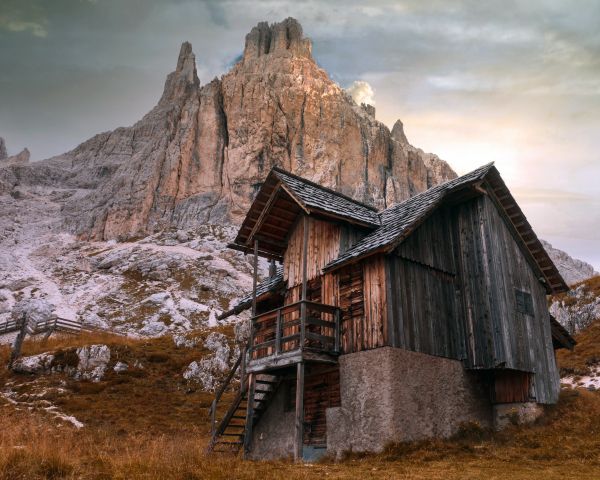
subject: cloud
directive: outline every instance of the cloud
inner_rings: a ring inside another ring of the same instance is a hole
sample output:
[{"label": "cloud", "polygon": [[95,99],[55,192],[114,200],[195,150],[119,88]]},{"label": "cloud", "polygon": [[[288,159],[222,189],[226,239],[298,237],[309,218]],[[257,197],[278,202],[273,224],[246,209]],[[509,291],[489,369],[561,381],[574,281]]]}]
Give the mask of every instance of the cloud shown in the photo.
[{"label": "cloud", "polygon": [[370,105],[375,106],[375,102],[374,97],[375,93],[373,89],[369,83],[365,81],[357,80],[352,83],[346,90],[351,96],[354,101],[359,105],[363,103]]},{"label": "cloud", "polygon": [[29,32],[36,37],[45,38],[48,33],[46,27],[43,23],[39,22],[31,21],[25,21],[14,19],[12,19],[0,16],[0,29],[4,29],[10,32]]}]

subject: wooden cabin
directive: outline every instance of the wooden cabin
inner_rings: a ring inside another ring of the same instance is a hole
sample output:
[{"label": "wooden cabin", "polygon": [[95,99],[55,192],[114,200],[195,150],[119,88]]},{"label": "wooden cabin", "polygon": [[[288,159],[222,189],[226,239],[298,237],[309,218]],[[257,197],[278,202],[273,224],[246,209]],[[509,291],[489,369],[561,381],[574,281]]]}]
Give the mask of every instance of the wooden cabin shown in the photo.
[{"label": "wooden cabin", "polygon": [[[380,451],[387,443],[453,435],[464,423],[476,422],[483,426],[498,426],[507,414],[528,418],[539,410],[538,405],[556,403],[560,386],[554,348],[572,348],[574,341],[549,315],[546,296],[569,289],[492,163],[380,212],[353,199],[275,167],[264,181],[231,247],[255,256],[254,290],[221,318],[252,308],[251,331],[248,345],[212,405],[214,450],[244,447],[250,458],[314,458],[324,452],[339,456],[345,451]],[[242,379],[233,403],[225,410],[220,399],[235,373]],[[256,276],[258,256],[269,259],[275,267],[268,278],[258,284]]]}]

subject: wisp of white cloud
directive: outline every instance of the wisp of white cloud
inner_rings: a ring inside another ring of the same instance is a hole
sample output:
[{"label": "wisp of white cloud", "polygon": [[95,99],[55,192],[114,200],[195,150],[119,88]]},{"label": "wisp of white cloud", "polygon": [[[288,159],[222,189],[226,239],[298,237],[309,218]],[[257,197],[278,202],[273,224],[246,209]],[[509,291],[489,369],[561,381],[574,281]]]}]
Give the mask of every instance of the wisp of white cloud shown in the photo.
[{"label": "wisp of white cloud", "polygon": [[363,103],[370,105],[375,106],[375,102],[374,97],[375,93],[373,89],[369,83],[361,80],[357,80],[352,83],[346,90],[351,96],[354,101],[359,105]]}]

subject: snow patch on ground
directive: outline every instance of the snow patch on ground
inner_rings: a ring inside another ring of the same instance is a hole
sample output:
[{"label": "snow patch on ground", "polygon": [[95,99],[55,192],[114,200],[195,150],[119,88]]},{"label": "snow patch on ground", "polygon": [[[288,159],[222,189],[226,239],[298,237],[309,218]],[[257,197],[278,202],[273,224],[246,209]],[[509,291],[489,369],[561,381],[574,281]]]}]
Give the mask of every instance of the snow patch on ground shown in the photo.
[{"label": "snow patch on ground", "polygon": [[561,385],[576,388],[580,387],[582,388],[586,388],[590,390],[600,390],[600,365],[590,368],[590,374],[583,376],[568,376],[561,379]]}]

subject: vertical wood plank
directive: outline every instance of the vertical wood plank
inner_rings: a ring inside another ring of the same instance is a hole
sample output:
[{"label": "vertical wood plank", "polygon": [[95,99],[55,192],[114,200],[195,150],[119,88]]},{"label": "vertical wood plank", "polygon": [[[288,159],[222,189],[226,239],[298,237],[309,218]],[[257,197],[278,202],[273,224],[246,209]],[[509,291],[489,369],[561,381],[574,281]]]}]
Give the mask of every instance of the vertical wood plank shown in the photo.
[{"label": "vertical wood plank", "polygon": [[303,456],[304,419],[304,374],[305,366],[303,362],[299,362],[297,365],[296,398],[295,425],[295,448],[294,457],[297,462],[302,460]]}]

